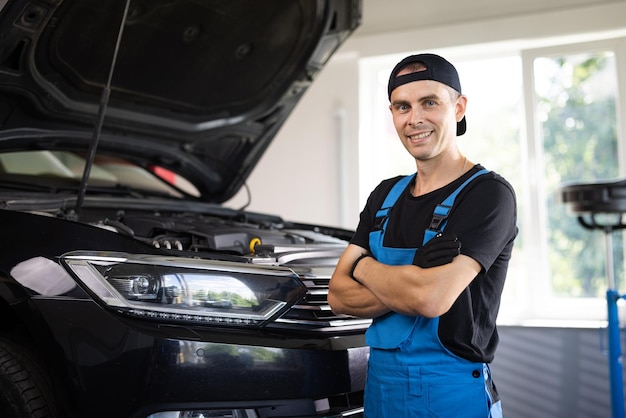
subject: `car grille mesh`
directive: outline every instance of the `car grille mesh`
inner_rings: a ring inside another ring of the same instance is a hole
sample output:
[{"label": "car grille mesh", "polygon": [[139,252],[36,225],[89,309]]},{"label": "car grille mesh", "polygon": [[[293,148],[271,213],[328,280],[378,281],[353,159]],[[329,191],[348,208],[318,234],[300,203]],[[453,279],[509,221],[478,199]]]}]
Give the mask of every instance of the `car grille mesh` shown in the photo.
[{"label": "car grille mesh", "polygon": [[333,313],[327,301],[330,276],[325,277],[317,276],[313,278],[304,276],[303,281],[308,289],[303,299],[278,319],[274,323],[283,328],[303,329],[328,332],[331,331],[362,331],[368,327],[371,321],[346,315],[338,315]]}]

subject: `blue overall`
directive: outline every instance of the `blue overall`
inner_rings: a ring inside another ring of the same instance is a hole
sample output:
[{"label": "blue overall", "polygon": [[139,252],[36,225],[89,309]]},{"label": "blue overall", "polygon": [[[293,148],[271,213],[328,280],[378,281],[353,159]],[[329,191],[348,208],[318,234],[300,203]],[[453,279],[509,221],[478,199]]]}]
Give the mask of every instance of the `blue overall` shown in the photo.
[{"label": "blue overall", "polygon": [[[488,364],[468,361],[454,354],[444,347],[438,336],[439,318],[432,318],[408,316],[392,312],[374,320],[366,334],[366,341],[370,348],[370,357],[366,387],[365,418],[464,417],[497,418],[502,416],[501,405],[492,390],[491,374]],[[383,245],[390,209],[415,176],[407,176],[394,185],[377,214],[378,228],[370,233],[370,250],[378,261],[391,265],[404,265],[412,263],[417,248],[390,248]],[[426,230],[422,246],[446,227],[448,213],[461,189],[476,177],[489,171],[481,170],[466,181],[436,208],[430,227]]]}]

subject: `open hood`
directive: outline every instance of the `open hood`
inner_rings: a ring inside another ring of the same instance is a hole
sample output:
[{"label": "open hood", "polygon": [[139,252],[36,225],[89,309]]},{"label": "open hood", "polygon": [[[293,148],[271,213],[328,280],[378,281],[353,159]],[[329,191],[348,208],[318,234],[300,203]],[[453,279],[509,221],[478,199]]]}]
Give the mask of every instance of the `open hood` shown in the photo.
[{"label": "open hood", "polygon": [[[0,14],[0,151],[16,151],[30,149],[88,151],[101,103],[107,103],[97,151],[99,155],[121,156],[143,166],[157,165],[180,175],[192,182],[203,201],[220,203],[232,197],[242,185],[297,102],[336,49],[361,22],[361,2],[356,0],[131,0],[126,10],[126,0],[61,0],[17,1],[7,0]],[[113,71],[112,64],[120,29],[122,33]],[[110,98],[103,99],[110,75]]]}]

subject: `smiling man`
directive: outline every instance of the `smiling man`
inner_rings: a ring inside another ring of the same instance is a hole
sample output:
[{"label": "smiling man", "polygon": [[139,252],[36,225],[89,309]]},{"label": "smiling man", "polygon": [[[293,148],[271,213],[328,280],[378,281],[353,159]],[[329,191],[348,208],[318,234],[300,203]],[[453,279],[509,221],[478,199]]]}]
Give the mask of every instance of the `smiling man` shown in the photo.
[{"label": "smiling man", "polygon": [[419,417],[498,417],[502,415],[501,405],[489,366],[493,359],[498,342],[496,319],[514,240],[517,234],[515,192],[504,178],[467,159],[458,149],[457,136],[465,134],[467,97],[463,96],[457,70],[447,60],[433,53],[408,56],[394,67],[390,76],[388,90],[392,119],[400,140],[415,162],[417,172],[409,176],[400,176],[382,181],[370,195],[353,238],[340,259],[331,280],[328,299],[334,312],[374,319],[366,335],[370,356],[365,396],[365,416],[378,418]]}]

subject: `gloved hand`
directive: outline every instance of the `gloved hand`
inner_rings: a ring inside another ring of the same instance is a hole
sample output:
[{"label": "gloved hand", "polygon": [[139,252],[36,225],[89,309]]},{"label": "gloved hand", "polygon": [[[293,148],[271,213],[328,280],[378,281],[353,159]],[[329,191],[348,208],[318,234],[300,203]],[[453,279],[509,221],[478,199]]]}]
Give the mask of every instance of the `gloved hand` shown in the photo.
[{"label": "gloved hand", "polygon": [[424,268],[439,266],[450,263],[456,256],[460,254],[461,243],[453,233],[439,233],[423,246],[417,249],[412,264]]}]

